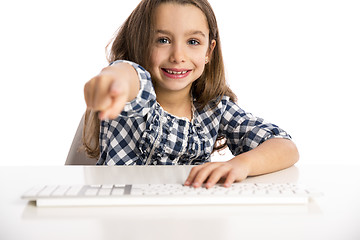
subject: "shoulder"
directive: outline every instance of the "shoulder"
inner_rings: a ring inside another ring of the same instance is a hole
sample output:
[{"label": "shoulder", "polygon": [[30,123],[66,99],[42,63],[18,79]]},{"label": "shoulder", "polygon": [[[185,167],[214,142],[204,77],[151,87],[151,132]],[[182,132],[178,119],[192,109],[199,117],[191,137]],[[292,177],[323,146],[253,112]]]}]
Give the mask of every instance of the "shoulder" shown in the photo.
[{"label": "shoulder", "polygon": [[[209,101],[201,111],[202,112],[219,112],[223,113],[226,111],[238,109],[239,111],[240,109],[236,102],[232,101],[230,97],[225,95],[224,96],[220,96]],[[194,103],[196,107],[196,100]]]},{"label": "shoulder", "polygon": [[[207,103],[203,109],[197,109],[199,116],[202,121],[209,121],[209,120],[213,121],[216,119],[220,122],[222,118],[230,118],[234,116],[234,115],[238,115],[242,113],[243,111],[235,102],[231,100],[229,96],[224,96],[220,97],[215,98]],[[194,102],[195,108],[196,106],[196,102]]]}]

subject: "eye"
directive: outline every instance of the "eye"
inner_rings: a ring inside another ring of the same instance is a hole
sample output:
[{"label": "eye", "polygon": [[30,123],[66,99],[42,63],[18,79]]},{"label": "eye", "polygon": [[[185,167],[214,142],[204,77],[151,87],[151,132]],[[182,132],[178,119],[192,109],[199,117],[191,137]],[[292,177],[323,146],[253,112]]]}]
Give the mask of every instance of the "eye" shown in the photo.
[{"label": "eye", "polygon": [[157,42],[161,44],[169,44],[170,43],[169,39],[161,37],[162,38],[158,38]]},{"label": "eye", "polygon": [[200,42],[194,39],[192,39],[188,41],[188,44],[191,45],[199,45],[200,43]]}]

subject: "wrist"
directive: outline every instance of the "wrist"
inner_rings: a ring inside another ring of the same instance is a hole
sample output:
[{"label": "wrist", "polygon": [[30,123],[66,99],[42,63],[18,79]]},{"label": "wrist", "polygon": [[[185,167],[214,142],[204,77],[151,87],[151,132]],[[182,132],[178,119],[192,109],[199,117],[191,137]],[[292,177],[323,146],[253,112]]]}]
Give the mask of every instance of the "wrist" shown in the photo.
[{"label": "wrist", "polygon": [[247,153],[243,153],[236,156],[230,160],[229,159],[229,163],[235,167],[235,168],[240,169],[244,172],[245,172],[248,177],[251,174],[252,170],[252,163],[251,159],[248,155]]}]

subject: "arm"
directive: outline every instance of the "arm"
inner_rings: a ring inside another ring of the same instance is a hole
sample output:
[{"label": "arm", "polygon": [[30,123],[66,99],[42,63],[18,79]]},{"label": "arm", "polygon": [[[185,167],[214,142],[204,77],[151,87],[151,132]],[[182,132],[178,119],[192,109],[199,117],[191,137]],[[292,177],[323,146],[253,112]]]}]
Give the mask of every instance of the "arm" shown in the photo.
[{"label": "arm", "polygon": [[297,162],[299,158],[299,153],[294,143],[290,140],[273,138],[266,141],[257,147],[247,152],[238,155],[232,159],[226,162],[211,162],[194,167],[191,171],[188,178],[184,184],[188,186],[192,185],[195,187],[200,187],[205,181],[207,178],[206,187],[209,188],[215,184],[222,178],[226,178],[223,186],[228,187],[234,182],[246,179],[246,177],[264,174],[280,170],[291,166]]},{"label": "arm", "polygon": [[136,70],[130,64],[123,62],[119,62],[103,69],[100,73],[85,84],[84,90],[85,100],[88,108],[99,112],[99,119],[113,118],[112,119],[117,117],[124,107],[126,103],[130,101],[136,97],[139,91],[140,85],[139,79]]},{"label": "arm", "polygon": [[299,159],[299,154],[296,146],[291,140],[274,138],[266,141],[260,145],[256,148],[248,152],[239,155],[234,158],[233,161],[242,162],[246,162],[248,166],[249,172],[248,176],[254,176],[277,171],[287,168],[295,164]]}]

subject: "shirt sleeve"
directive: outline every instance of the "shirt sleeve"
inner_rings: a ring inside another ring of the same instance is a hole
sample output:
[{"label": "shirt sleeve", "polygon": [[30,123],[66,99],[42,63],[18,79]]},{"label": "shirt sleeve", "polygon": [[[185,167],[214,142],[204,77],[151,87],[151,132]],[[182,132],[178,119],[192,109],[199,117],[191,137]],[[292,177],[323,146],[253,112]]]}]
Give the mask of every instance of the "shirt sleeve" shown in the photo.
[{"label": "shirt sleeve", "polygon": [[226,137],[227,145],[234,156],[241,154],[255,148],[265,141],[272,138],[278,138],[291,139],[290,135],[276,125],[271,123],[266,122],[264,119],[253,116],[251,113],[248,113],[241,109],[238,105],[231,101],[227,101],[229,102],[226,104],[224,113],[220,123],[220,130],[219,134]]},{"label": "shirt sleeve", "polygon": [[150,111],[151,107],[155,104],[156,100],[156,96],[151,79],[150,73],[141,66],[133,62],[124,60],[118,60],[111,63],[110,65],[121,62],[127,63],[133,66],[137,73],[139,78],[140,84],[140,89],[135,99],[129,102],[125,105],[123,110],[120,114],[120,116],[125,117],[131,117],[144,116]]}]

